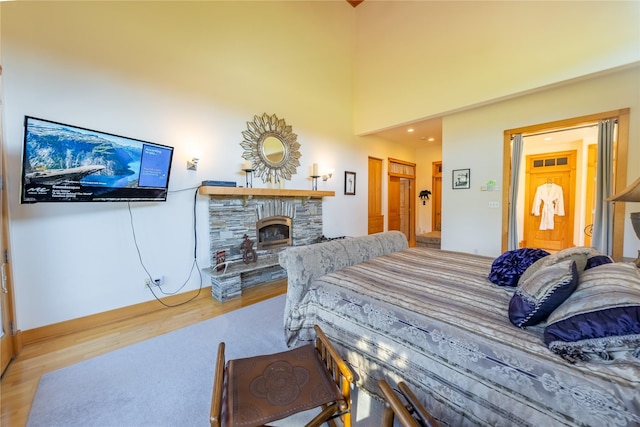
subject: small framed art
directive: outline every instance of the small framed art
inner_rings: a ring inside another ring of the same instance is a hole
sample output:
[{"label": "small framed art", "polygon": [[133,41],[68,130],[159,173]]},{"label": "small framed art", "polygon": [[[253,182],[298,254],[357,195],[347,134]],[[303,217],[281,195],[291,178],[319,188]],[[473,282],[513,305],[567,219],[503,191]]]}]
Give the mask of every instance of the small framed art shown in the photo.
[{"label": "small framed art", "polygon": [[452,189],[470,189],[470,169],[459,169],[452,171]]},{"label": "small framed art", "polygon": [[355,195],[356,193],[356,174],[355,172],[345,171],[345,175],[344,194],[347,195]]}]

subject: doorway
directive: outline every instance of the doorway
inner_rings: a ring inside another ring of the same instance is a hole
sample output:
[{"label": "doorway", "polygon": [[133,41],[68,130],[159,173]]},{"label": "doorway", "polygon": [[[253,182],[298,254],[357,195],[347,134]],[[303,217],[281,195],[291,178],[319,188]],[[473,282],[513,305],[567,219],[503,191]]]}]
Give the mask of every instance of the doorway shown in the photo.
[{"label": "doorway", "polygon": [[389,158],[388,206],[388,230],[398,230],[403,232],[407,238],[410,247],[415,245],[415,163]]},{"label": "doorway", "polygon": [[[0,315],[1,322],[0,329],[0,375],[3,374],[13,357],[17,355],[18,351],[15,333],[15,314],[9,257],[8,210],[8,202],[6,194],[5,170],[4,153],[3,148],[2,103],[0,99],[0,210],[2,217],[2,223],[0,227]],[[2,77],[2,68],[0,65],[0,90],[2,86],[1,75]]]},{"label": "doorway", "polygon": [[437,162],[432,162],[432,167],[432,231],[441,231],[442,207],[442,161]]},{"label": "doorway", "polygon": [[[503,204],[502,219],[502,252],[508,250],[509,244],[509,222],[511,216],[527,215],[527,212],[511,203],[511,177],[512,173],[511,156],[511,139],[513,135],[519,134],[526,135],[540,133],[552,133],[560,130],[588,125],[602,120],[609,119],[617,121],[617,132],[613,155],[614,160],[613,169],[613,192],[626,186],[627,164],[625,155],[628,151],[630,110],[626,108],[552,122],[544,123],[504,131],[503,160],[503,189],[502,200]],[[624,238],[624,225],[625,219],[624,208],[623,204],[614,204],[613,209],[612,233],[613,235],[611,255],[616,261],[622,259]],[[574,219],[582,218],[585,222],[590,216],[591,206],[585,197],[580,203],[576,203],[575,207],[576,213]],[[583,194],[588,185],[583,185],[577,192]],[[577,163],[584,164],[584,169],[588,171],[587,161]],[[587,148],[581,157],[587,157]],[[522,229],[517,233],[522,237]],[[625,159],[622,161],[615,161],[615,159]],[[582,176],[587,172],[576,174]],[[523,172],[520,176],[522,181]],[[577,180],[579,186],[581,181]],[[587,229],[588,224],[583,228]],[[594,199],[593,203],[598,203]],[[584,215],[579,214],[584,211]]]},{"label": "doorway", "polygon": [[[8,227],[8,213],[6,192],[4,182],[0,190],[0,210],[2,213],[2,224],[0,227],[1,256],[0,265],[0,316],[1,320],[0,339],[0,375],[2,375],[15,355],[17,355],[17,350],[14,339],[15,337],[15,313],[13,304],[12,281],[11,283],[10,265],[8,261],[9,248]],[[1,125],[0,128],[0,179],[4,180],[4,155],[2,151],[1,132]]]},{"label": "doorway", "polygon": [[411,182],[408,178],[390,177],[389,182],[389,230],[398,230],[403,232],[409,240],[410,232],[410,223],[409,219],[410,215],[410,204]]},{"label": "doorway", "polygon": [[586,191],[584,219],[583,223],[584,225],[583,231],[584,235],[584,246],[590,247],[592,244],[592,235],[595,212],[595,185],[596,175],[597,153],[597,144],[591,144],[588,146],[587,165]]}]

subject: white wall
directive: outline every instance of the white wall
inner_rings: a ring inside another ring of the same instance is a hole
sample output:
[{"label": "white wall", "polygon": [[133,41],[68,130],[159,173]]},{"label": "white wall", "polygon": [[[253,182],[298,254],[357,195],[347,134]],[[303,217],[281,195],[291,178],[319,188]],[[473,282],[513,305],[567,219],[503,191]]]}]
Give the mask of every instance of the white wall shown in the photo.
[{"label": "white wall", "polygon": [[[504,130],[630,107],[631,113],[629,141],[630,145],[626,161],[628,166],[627,183],[633,182],[640,174],[640,68],[636,66],[614,73],[609,73],[600,77],[576,82],[544,91],[445,117],[443,123],[443,203],[442,248],[494,256],[501,254],[501,209],[488,208],[488,201],[501,201],[501,192],[481,192],[478,186],[490,179],[502,182],[502,154]],[[628,213],[638,210],[639,204],[627,203],[623,254],[627,257],[636,257],[640,242],[635,235],[628,218]],[[471,168],[471,190],[453,190],[446,182],[452,169]]]},{"label": "white wall", "polygon": [[357,27],[355,75],[355,133],[366,133],[406,123],[521,94],[548,85],[635,62],[640,60],[640,2],[565,1],[365,1],[356,8]]},{"label": "white wall", "polygon": [[[366,203],[366,152],[352,133],[351,82],[353,8],[345,2],[143,2],[139,3],[119,2],[2,3],[3,99],[12,254],[18,329],[24,330],[154,299],[143,284],[145,276],[134,247],[127,204],[117,203],[49,204],[19,205],[19,178],[24,114],[176,147],[167,203],[133,203],[131,209],[142,257],[153,275],[164,275],[167,291],[177,291],[188,277],[193,254],[192,217],[193,188],[206,179],[234,180],[243,183],[241,133],[255,114],[274,113],[291,125],[301,145],[301,166],[287,188],[310,188],[309,167],[314,162],[336,169],[334,179],[319,183],[319,189],[336,190],[336,197],[327,199],[324,233],[329,236],[366,234]],[[209,250],[206,197],[197,197],[198,264],[203,268],[208,266]],[[343,170],[358,172],[358,196],[343,196]],[[186,169],[186,161],[196,149],[202,153],[197,173]],[[196,289],[200,284],[196,273],[181,291]],[[255,179],[254,186],[267,186]]]}]

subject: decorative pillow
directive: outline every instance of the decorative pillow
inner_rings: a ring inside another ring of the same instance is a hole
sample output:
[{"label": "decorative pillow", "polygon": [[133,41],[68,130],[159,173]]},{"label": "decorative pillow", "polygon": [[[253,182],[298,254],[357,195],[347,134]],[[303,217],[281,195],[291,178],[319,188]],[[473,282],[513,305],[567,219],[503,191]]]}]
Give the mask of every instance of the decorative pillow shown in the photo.
[{"label": "decorative pillow", "polygon": [[581,361],[604,362],[632,361],[636,363],[640,362],[640,270],[631,263],[610,263],[581,273],[579,286],[568,299],[549,315],[544,333],[544,339],[550,350],[571,362]]},{"label": "decorative pillow", "polygon": [[541,268],[561,262],[570,259],[574,260],[576,262],[576,266],[578,273],[581,273],[585,268],[587,264],[587,258],[598,255],[602,255],[599,251],[594,248],[588,247],[572,247],[561,250],[556,253],[550,255],[542,260],[540,260],[529,267],[520,277],[519,284],[522,283],[530,277],[536,271]]},{"label": "decorative pillow", "polygon": [[587,261],[585,266],[585,270],[596,267],[600,265],[609,264],[615,262],[609,256],[601,254],[597,254],[599,255],[588,256]]},{"label": "decorative pillow", "polygon": [[548,256],[550,254],[542,249],[528,248],[519,249],[505,252],[493,261],[491,271],[489,276],[489,280],[494,283],[501,286],[510,286],[515,287],[518,283],[520,277],[528,267],[541,258]]},{"label": "decorative pillow", "polygon": [[508,314],[511,321],[515,326],[522,327],[532,326],[546,319],[548,315],[567,299],[574,291],[578,285],[578,275],[575,261],[567,260],[562,262],[542,268],[537,271],[523,283],[519,284],[510,301]]}]

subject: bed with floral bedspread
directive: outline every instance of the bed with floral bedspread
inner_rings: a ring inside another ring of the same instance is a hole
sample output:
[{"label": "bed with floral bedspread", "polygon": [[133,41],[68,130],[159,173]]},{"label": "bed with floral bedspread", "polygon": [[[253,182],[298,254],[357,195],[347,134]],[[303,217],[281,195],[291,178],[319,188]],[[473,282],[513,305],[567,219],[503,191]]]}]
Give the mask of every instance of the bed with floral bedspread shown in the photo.
[{"label": "bed with floral bedspread", "polygon": [[402,232],[388,232],[287,249],[280,254],[280,263],[288,272],[288,290],[284,321],[288,346],[298,346],[313,339],[313,324],[319,324],[356,372],[359,387],[377,396],[377,380],[384,378],[391,382],[406,381],[443,426],[640,426],[640,363],[635,359],[611,362],[569,361],[550,350],[543,337],[545,324],[524,328],[516,327],[509,319],[508,312],[515,288],[499,286],[489,280],[493,258],[426,248],[409,248]]}]

